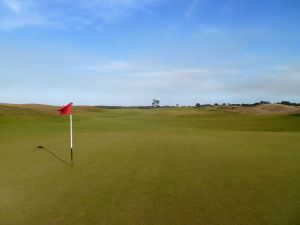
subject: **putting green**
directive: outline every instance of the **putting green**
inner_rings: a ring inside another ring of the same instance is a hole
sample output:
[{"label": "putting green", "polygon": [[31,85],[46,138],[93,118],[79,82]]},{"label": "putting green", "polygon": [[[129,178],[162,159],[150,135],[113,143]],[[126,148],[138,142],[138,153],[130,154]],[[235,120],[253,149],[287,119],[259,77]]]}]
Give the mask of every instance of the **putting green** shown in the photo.
[{"label": "putting green", "polygon": [[88,107],[75,107],[73,119],[74,135],[74,168],[69,167],[69,130],[68,117],[58,117],[55,107],[39,106],[1,106],[0,107],[0,200],[0,225],[75,225],[79,224],[178,225],[190,224],[225,225],[296,225],[300,222],[300,115],[251,115],[201,109],[125,109],[107,110]]}]

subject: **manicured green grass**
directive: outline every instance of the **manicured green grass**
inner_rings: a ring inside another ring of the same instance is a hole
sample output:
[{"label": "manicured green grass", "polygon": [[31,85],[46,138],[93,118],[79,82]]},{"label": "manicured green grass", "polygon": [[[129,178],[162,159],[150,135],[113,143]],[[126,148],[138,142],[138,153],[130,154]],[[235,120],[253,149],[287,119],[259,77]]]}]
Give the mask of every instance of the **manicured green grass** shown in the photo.
[{"label": "manicured green grass", "polygon": [[[300,117],[296,115],[250,115],[200,109],[151,109],[147,110],[131,109],[109,110],[80,107],[74,109],[74,149],[75,164],[73,168],[57,158],[68,161],[69,155],[68,117],[58,117],[54,107],[41,107],[35,106],[24,108],[0,106],[0,225],[75,225],[79,224],[178,225],[202,224],[209,225],[295,225],[300,223]],[[40,149],[36,147],[41,145],[46,149]]]}]

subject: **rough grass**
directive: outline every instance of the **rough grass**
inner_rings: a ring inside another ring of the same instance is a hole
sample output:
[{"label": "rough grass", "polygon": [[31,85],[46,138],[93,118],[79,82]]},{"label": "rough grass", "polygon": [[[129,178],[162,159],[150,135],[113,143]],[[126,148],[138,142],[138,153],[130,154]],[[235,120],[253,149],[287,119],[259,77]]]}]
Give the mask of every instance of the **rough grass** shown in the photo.
[{"label": "rough grass", "polygon": [[[0,106],[0,200],[0,224],[9,225],[21,225],[131,224],[159,225],[208,224],[271,225],[300,224],[300,117],[295,115],[250,115],[218,110],[212,111],[204,109],[170,109],[142,110],[134,109],[108,110],[85,107],[79,107],[74,109],[74,130],[75,164],[73,169],[61,160],[69,161],[68,117],[57,117],[56,107],[38,106]],[[36,147],[41,145],[46,149],[40,149]]]},{"label": "rough grass", "polygon": [[269,115],[292,114],[300,113],[300,107],[298,106],[291,106],[279,104],[263,104],[253,107],[245,107],[239,106],[227,107],[223,107],[223,109],[224,111],[235,112],[251,114]]}]

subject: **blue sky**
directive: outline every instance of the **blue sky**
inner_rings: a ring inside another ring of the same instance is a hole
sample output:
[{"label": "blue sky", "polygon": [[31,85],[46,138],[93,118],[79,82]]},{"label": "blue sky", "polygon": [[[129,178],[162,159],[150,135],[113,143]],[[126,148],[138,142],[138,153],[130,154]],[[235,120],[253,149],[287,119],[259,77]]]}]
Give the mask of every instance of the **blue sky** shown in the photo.
[{"label": "blue sky", "polygon": [[163,105],[192,105],[196,103],[251,102],[266,100],[274,102],[284,100],[300,102],[300,1],[295,0],[148,0],[31,0],[0,0],[0,102],[13,103],[39,103],[60,105],[72,101],[76,104],[99,105],[150,105],[153,98],[158,98]]}]

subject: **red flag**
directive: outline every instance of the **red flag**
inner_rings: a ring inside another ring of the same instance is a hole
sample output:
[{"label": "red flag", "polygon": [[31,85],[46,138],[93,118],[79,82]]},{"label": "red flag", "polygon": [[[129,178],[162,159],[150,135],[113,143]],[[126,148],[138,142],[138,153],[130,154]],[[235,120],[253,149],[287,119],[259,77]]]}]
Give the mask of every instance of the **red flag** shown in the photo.
[{"label": "red flag", "polygon": [[73,103],[69,103],[69,104],[58,110],[59,112],[60,110],[60,115],[71,115],[72,113],[72,107]]}]

